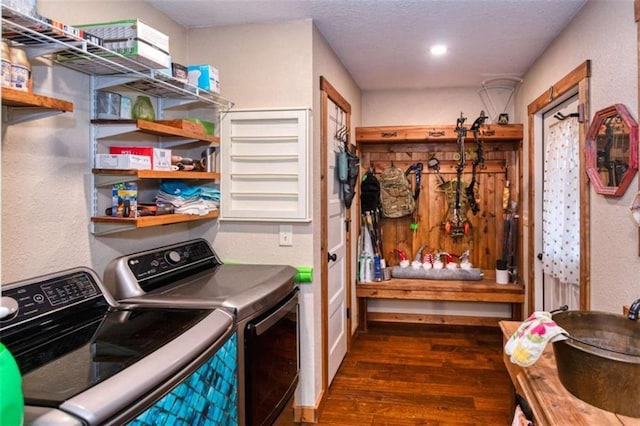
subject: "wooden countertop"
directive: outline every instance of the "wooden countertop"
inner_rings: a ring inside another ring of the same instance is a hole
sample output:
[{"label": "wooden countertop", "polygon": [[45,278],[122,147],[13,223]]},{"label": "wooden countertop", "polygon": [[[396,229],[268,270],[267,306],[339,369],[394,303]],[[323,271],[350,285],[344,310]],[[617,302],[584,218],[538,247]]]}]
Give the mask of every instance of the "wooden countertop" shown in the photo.
[{"label": "wooden countertop", "polygon": [[[537,426],[542,425],[596,425],[600,426],[611,425],[640,426],[640,418],[632,418],[599,409],[575,397],[566,390],[560,381],[557,371],[553,349],[550,344],[545,349],[542,355],[533,366],[524,368],[512,363],[507,355],[504,355],[504,362],[517,392],[524,396],[531,406]],[[521,323],[517,321],[501,321],[499,324],[504,336],[505,342],[517,329]]]}]

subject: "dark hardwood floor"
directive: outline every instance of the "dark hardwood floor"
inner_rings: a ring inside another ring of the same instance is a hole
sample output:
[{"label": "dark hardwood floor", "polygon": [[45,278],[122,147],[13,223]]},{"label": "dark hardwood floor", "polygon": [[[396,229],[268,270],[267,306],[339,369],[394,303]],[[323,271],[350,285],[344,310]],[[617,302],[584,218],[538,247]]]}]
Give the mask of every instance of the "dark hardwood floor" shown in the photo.
[{"label": "dark hardwood floor", "polygon": [[513,413],[511,406],[511,383],[502,360],[502,335],[499,328],[408,324],[372,323],[367,333],[361,333],[356,337],[329,390],[318,425],[510,425]]}]

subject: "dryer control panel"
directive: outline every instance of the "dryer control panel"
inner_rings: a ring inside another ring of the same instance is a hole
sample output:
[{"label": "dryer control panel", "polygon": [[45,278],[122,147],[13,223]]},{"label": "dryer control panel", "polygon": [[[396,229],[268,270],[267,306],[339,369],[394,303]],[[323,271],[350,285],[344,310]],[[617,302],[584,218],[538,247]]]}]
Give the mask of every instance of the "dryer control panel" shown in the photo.
[{"label": "dryer control panel", "polygon": [[180,244],[164,247],[156,250],[141,253],[128,257],[127,263],[136,280],[140,282],[153,278],[196,267],[205,266],[209,268],[222,264],[208,243],[203,240],[195,240],[184,244]]}]

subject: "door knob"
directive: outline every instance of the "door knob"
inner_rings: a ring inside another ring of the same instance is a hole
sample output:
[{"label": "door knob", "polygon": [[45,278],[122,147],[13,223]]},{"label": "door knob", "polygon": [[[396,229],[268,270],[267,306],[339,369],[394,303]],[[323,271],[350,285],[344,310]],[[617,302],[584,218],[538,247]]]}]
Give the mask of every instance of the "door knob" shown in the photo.
[{"label": "door knob", "polygon": [[331,254],[328,254],[328,261],[333,261],[333,262],[337,261],[337,254],[335,253]]}]

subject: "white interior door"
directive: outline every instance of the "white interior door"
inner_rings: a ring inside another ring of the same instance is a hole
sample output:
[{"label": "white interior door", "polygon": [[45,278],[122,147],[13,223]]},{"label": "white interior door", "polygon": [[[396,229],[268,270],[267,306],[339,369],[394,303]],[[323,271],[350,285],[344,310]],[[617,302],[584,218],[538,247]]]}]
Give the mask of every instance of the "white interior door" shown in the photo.
[{"label": "white interior door", "polygon": [[[566,282],[570,280],[559,278],[565,274],[551,273],[543,267],[545,262],[558,262],[549,258],[553,253],[547,253],[551,244],[545,243],[547,239],[562,240],[562,225],[555,217],[553,211],[554,207],[549,190],[573,191],[576,209],[578,213],[575,218],[575,230],[579,230],[579,179],[571,180],[564,178],[555,180],[546,170],[550,167],[545,167],[545,163],[553,156],[551,145],[561,139],[576,145],[572,155],[565,157],[564,164],[568,167],[577,168],[576,177],[579,172],[579,155],[577,131],[577,118],[569,116],[577,111],[578,99],[576,95],[547,112],[543,117],[543,143],[541,161],[538,167],[542,174],[542,188],[536,192],[539,202],[537,203],[540,220],[535,222],[543,224],[538,229],[537,248],[538,260],[536,267],[536,288],[542,288],[542,309],[548,311],[566,305],[572,310],[579,310],[579,276],[580,246],[579,239],[574,241],[572,245],[565,244],[562,248],[564,262],[569,262],[574,264],[575,283]],[[567,182],[572,189],[567,188],[561,189],[558,184],[559,180]]]},{"label": "white interior door", "polygon": [[327,128],[325,129],[327,136],[327,168],[326,172],[327,180],[327,228],[328,268],[327,281],[328,319],[328,384],[331,383],[347,351],[346,282],[346,272],[345,251],[346,247],[345,208],[342,200],[340,184],[338,178],[336,152],[339,148],[339,141],[335,139],[336,133],[345,122],[346,114],[329,99],[327,106],[328,113]]}]

